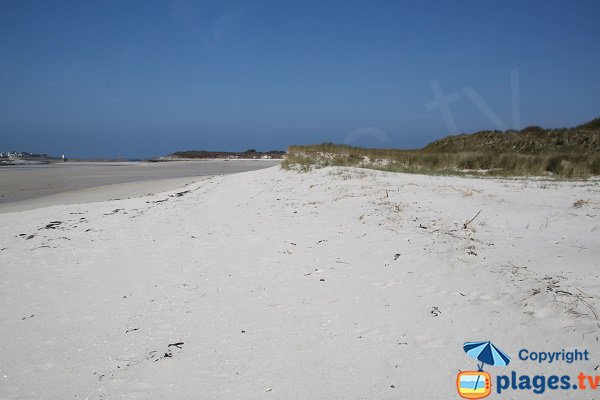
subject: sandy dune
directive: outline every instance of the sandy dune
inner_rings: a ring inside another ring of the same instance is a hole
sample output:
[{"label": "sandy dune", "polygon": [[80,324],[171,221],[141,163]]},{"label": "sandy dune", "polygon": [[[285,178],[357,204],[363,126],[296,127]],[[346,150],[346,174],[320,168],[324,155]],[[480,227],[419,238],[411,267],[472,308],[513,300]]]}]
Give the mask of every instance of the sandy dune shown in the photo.
[{"label": "sandy dune", "polygon": [[[561,183],[538,181],[453,178],[384,173],[353,169],[329,168],[301,174],[274,168],[208,179],[181,190],[143,198],[47,208],[0,215],[0,331],[2,355],[0,359],[0,399],[119,399],[427,399],[458,398],[453,385],[458,370],[473,369],[476,363],[463,353],[463,341],[491,340],[513,357],[514,368],[528,374],[590,372],[599,364],[600,256],[600,187],[597,182]],[[545,365],[519,361],[515,355],[522,347],[547,351],[584,347],[595,353],[589,363]],[[507,398],[526,398],[523,393],[511,393]],[[535,398],[559,398],[553,392]]]}]

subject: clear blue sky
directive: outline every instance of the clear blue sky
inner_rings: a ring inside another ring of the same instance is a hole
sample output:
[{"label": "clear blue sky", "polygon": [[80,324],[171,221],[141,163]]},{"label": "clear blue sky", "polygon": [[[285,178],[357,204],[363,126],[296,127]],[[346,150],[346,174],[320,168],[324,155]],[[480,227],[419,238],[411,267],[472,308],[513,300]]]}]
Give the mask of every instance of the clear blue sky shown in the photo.
[{"label": "clear blue sky", "polygon": [[147,157],[188,149],[229,150],[284,149],[287,145],[328,141],[387,147],[417,147],[450,133],[538,124],[547,127],[571,126],[600,115],[600,1],[446,1],[432,2],[366,1],[282,1],[211,2],[184,0],[56,1],[1,0],[0,9],[0,150],[36,151],[78,157],[110,156]]}]

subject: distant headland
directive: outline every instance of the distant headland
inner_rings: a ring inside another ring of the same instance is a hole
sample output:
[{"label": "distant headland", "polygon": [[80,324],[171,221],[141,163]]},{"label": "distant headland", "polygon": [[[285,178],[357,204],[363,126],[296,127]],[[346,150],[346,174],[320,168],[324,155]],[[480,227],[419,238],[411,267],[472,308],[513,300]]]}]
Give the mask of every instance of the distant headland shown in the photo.
[{"label": "distant headland", "polygon": [[206,151],[202,150],[182,151],[173,153],[167,156],[155,158],[148,161],[155,162],[176,161],[187,160],[210,159],[282,159],[286,152],[284,151],[273,150],[265,152],[259,152],[254,149],[250,149],[243,152]]}]

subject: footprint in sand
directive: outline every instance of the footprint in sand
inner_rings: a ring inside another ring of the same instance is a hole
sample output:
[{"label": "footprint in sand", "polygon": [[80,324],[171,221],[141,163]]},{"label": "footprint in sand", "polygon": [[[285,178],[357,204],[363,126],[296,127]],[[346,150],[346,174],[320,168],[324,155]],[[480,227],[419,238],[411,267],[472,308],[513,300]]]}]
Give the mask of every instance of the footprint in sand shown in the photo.
[{"label": "footprint in sand", "polygon": [[467,300],[474,305],[487,305],[485,304],[498,305],[505,304],[507,296],[510,298],[510,295],[504,294],[479,294],[481,293],[476,291],[471,293],[464,291],[459,293],[459,295]]}]

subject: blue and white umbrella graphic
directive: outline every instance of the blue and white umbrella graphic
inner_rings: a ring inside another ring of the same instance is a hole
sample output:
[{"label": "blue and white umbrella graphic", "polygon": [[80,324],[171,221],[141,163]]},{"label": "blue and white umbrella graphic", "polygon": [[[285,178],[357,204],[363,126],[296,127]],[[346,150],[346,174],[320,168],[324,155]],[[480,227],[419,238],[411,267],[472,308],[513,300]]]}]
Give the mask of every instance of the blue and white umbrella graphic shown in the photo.
[{"label": "blue and white umbrella graphic", "polygon": [[489,341],[483,342],[466,342],[463,346],[464,351],[471,357],[476,359],[482,363],[479,369],[483,371],[483,365],[486,364],[494,366],[507,366],[510,362],[510,357],[503,352]]},{"label": "blue and white umbrella graphic", "polygon": [[[463,348],[464,350],[469,356],[475,358],[482,363],[478,367],[479,371],[483,371],[483,365],[486,364],[496,366],[507,366],[510,362],[510,357],[495,346],[489,341],[483,342],[468,342],[464,343]],[[474,387],[476,388],[480,377],[478,374],[476,382]]]}]

